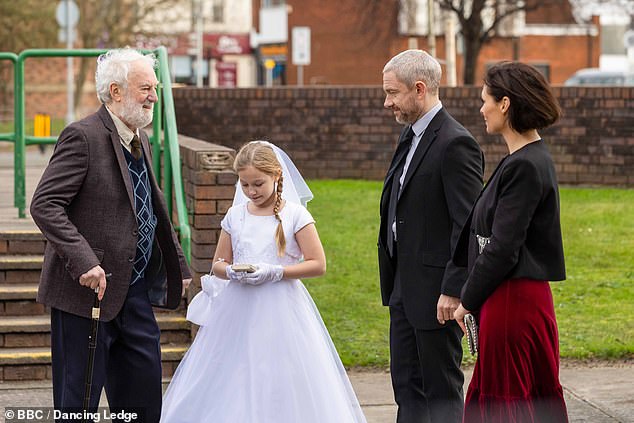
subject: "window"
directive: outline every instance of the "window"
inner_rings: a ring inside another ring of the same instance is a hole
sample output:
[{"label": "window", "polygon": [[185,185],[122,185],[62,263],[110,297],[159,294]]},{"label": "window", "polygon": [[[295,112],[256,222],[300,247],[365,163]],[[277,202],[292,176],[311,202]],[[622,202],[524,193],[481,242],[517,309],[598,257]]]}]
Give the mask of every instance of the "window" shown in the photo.
[{"label": "window", "polygon": [[546,80],[546,81],[550,82],[551,77],[550,73],[550,65],[547,63],[529,63],[534,67],[543,75]]},{"label": "window", "polygon": [[286,4],[286,0],[261,0],[261,7],[263,8],[267,7],[283,5]]},{"label": "window", "polygon": [[169,57],[171,62],[170,67],[174,82],[181,83],[190,83],[192,78],[192,58],[189,56],[183,56],[173,55]]},{"label": "window", "polygon": [[216,23],[220,23],[224,22],[224,0],[213,0],[211,11],[211,18],[212,22]]},{"label": "window", "polygon": [[401,0],[399,4],[398,24],[399,34],[404,35],[427,35],[428,31],[428,4],[427,0]]}]

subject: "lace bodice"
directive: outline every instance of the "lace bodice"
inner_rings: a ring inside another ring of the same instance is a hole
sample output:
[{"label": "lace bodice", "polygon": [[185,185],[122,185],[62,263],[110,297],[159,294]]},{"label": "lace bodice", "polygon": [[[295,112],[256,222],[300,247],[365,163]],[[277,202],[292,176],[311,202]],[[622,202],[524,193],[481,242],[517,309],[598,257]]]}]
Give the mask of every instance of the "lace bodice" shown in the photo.
[{"label": "lace bodice", "polygon": [[278,257],[275,239],[275,233],[278,223],[275,216],[259,216],[249,213],[246,203],[230,208],[221,224],[223,229],[231,236],[234,263],[247,263],[254,264],[262,262],[272,264],[288,265],[297,263],[302,259],[302,254],[294,234],[310,223],[314,223],[314,219],[304,207],[287,201],[280,213],[286,241],[286,251],[283,257]]}]

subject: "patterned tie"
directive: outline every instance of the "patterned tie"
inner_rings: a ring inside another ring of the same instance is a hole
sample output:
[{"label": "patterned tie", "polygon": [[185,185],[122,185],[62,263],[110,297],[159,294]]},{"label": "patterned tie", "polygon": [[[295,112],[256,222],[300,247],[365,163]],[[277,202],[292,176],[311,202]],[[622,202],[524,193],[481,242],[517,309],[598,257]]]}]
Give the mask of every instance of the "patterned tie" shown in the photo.
[{"label": "patterned tie", "polygon": [[139,160],[142,156],[142,152],[140,140],[138,136],[136,135],[132,138],[130,146],[131,146],[131,153],[133,157],[137,160]]}]

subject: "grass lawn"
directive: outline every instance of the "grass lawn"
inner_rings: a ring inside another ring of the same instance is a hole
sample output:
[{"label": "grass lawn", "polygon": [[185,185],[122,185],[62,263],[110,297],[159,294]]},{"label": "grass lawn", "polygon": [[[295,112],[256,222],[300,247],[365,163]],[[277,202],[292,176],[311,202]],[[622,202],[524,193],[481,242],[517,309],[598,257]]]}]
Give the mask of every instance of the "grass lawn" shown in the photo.
[{"label": "grass lawn", "polygon": [[[561,356],[574,359],[632,357],[634,352],[634,214],[634,190],[561,188],[562,220],[568,280],[552,284],[560,333]],[[309,203],[309,209],[317,221],[317,227],[328,258],[328,271],[324,277],[304,280],[322,314],[345,365],[350,366],[387,366],[389,361],[388,334],[388,309],[381,305],[376,254],[376,244],[379,221],[378,205],[382,183],[374,181],[332,180],[313,180],[309,184],[316,198]],[[467,363],[473,361],[467,352],[464,357]]]},{"label": "grass lawn", "polygon": [[[64,119],[55,118],[51,118],[51,136],[57,136],[63,129],[65,127],[65,123]],[[6,122],[0,122],[0,133],[12,133],[15,131],[13,121]],[[31,136],[29,135],[34,135],[34,119],[27,119],[25,122],[25,134]]]}]

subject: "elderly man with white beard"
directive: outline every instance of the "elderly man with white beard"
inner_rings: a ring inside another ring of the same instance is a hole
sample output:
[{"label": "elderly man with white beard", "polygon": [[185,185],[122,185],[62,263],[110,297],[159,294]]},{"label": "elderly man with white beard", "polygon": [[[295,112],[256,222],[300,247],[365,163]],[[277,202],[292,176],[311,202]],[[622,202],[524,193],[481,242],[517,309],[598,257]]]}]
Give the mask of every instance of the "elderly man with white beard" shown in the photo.
[{"label": "elderly man with white beard", "polygon": [[151,123],[158,83],[154,70],[156,63],[155,57],[128,48],[110,51],[99,57],[95,76],[97,95],[103,106],[95,113],[69,125],[60,134],[50,161],[35,192],[31,205],[31,215],[48,241],[37,299],[51,308],[51,343],[54,405],[57,410],[81,410],[83,405],[93,298],[96,292],[101,306],[89,409],[93,411],[97,408],[101,391],[104,386],[111,412],[136,412],[140,418],[134,421],[158,422],[161,408],[161,379],[160,332],[151,306],[177,308],[184,290],[191,280],[191,275],[169,218],[165,201],[152,171],[149,139],[142,129]]}]

